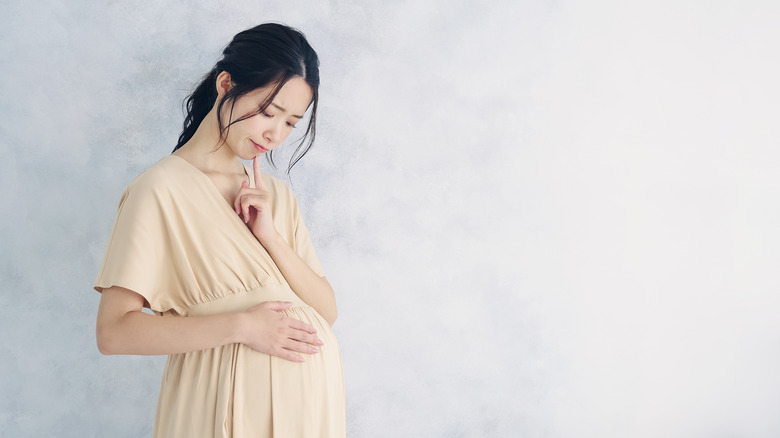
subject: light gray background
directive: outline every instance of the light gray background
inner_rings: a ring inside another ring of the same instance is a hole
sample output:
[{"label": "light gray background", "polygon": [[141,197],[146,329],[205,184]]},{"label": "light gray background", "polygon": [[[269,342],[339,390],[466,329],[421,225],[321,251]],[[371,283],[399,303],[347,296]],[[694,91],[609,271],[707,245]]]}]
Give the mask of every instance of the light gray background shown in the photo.
[{"label": "light gray background", "polygon": [[163,2],[134,0],[118,2],[62,1],[1,1],[0,36],[0,193],[1,223],[0,426],[3,436],[133,437],[150,435],[164,357],[100,356],[95,346],[93,325],[100,295],[91,290],[122,190],[135,175],[171,151],[182,123],[181,101],[235,33],[264,21],[280,21],[303,29],[322,59],[319,137],[315,147],[293,172],[293,183],[320,257],[337,294],[341,315],[334,328],[340,340],[346,379],[349,436],[356,437],[780,437],[779,220],[780,4],[773,1],[529,1],[283,2],[227,1]]}]

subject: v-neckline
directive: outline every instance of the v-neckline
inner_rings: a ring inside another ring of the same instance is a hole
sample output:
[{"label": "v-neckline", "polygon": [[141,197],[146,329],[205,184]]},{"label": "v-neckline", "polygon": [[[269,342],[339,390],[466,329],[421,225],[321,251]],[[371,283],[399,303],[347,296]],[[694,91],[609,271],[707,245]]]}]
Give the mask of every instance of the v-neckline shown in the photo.
[{"label": "v-neckline", "polygon": [[[172,153],[168,156],[173,156],[184,162],[189,167],[207,180],[210,187],[219,197],[228,208],[235,214],[233,207],[223,195],[208,175],[198,168],[193,164],[184,158],[178,155]],[[255,186],[255,182],[253,176],[248,172],[246,167],[242,163],[242,168],[249,181],[250,187]]]}]

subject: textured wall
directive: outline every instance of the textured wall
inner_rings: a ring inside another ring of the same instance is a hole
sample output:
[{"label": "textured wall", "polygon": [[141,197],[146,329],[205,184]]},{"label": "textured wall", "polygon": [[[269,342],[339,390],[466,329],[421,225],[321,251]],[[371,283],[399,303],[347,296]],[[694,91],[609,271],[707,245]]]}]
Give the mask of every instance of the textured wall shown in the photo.
[{"label": "textured wall", "polygon": [[134,437],[150,435],[164,357],[100,356],[94,344],[94,320],[100,295],[91,290],[122,190],[133,177],[172,149],[182,121],[180,102],[235,33],[263,21],[280,21],[303,29],[322,58],[321,114],[317,146],[293,172],[293,182],[322,262],[337,293],[341,316],[335,327],[341,343],[348,396],[348,428],[352,437],[775,437],[780,435],[780,395],[779,198],[780,6],[774,1],[492,1],[320,2],[19,1],[3,1],[0,22],[0,276],[0,426],[3,436]]}]

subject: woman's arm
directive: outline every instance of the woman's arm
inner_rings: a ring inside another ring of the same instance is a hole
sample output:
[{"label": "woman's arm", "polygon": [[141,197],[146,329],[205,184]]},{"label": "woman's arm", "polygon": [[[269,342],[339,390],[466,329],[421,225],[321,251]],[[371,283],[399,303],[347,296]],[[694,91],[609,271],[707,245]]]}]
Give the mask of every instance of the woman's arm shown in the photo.
[{"label": "woman's arm", "polygon": [[272,217],[271,208],[271,194],[264,185],[259,163],[259,159],[256,155],[253,160],[254,179],[256,187],[251,189],[245,181],[236,196],[233,207],[237,214],[242,217],[254,235],[267,251],[287,281],[293,291],[305,302],[313,308],[331,325],[336,321],[337,311],[334,291],[325,277],[321,277],[312,270],[288,244],[275,228]]},{"label": "woman's arm", "polygon": [[294,292],[305,302],[313,308],[332,326],[337,317],[335,294],[330,284],[325,277],[321,277],[314,272],[287,243],[280,234],[276,233],[271,236],[259,241],[268,252]]},{"label": "woman's arm", "polygon": [[313,346],[323,344],[315,335],[316,331],[312,326],[284,315],[280,311],[290,307],[290,303],[276,301],[261,303],[242,312],[190,317],[164,317],[142,313],[144,297],[130,290],[115,286],[103,290],[97,317],[97,342],[99,351],[104,354],[134,354],[145,355],[182,353],[212,348],[231,343],[243,343],[255,350],[297,362],[304,362],[303,357],[295,353],[315,353],[319,351]]}]

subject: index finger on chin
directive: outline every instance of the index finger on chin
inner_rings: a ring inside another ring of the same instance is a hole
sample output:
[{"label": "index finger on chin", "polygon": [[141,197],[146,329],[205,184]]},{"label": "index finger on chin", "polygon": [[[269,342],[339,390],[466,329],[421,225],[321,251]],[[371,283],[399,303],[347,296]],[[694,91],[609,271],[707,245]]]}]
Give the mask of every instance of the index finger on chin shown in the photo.
[{"label": "index finger on chin", "polygon": [[259,156],[255,156],[253,159],[253,168],[254,172],[255,188],[265,189],[262,172],[261,173],[259,161]]}]

